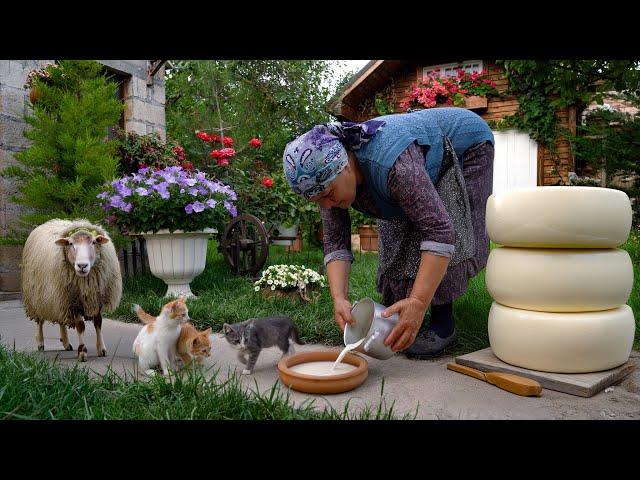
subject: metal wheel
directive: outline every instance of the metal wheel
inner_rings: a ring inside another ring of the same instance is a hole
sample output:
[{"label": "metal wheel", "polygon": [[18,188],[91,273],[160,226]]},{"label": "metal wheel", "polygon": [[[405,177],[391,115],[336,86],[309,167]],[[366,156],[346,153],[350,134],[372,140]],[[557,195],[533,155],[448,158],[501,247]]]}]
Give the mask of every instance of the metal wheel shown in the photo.
[{"label": "metal wheel", "polygon": [[249,214],[243,214],[233,219],[227,226],[220,240],[221,250],[226,261],[236,275],[249,276],[253,277],[264,265],[268,256],[269,248],[269,242],[267,232],[262,223],[257,217]]}]

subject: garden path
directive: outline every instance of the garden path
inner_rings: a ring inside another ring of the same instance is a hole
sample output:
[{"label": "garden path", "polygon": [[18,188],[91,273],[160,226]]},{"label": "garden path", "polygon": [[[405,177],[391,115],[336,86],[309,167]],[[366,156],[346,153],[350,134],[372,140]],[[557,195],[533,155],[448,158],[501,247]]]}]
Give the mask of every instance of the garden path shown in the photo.
[{"label": "garden path", "polygon": [[[640,367],[609,392],[601,392],[590,398],[583,398],[544,389],[540,398],[522,397],[509,393],[482,381],[448,370],[446,364],[455,360],[450,356],[430,361],[413,361],[397,355],[383,362],[369,358],[369,376],[362,386],[350,392],[328,396],[314,396],[291,391],[291,400],[296,403],[312,398],[319,409],[329,404],[341,411],[350,398],[350,410],[367,405],[375,408],[379,405],[382,380],[384,378],[384,399],[388,405],[395,401],[394,412],[399,416],[416,413],[419,419],[640,419]],[[104,373],[110,364],[117,373],[134,372],[135,360],[130,348],[141,326],[105,319],[103,325],[103,333],[109,356],[101,358],[95,356],[95,333],[92,325],[87,326],[85,341],[89,350],[89,362],[80,365],[97,374]],[[36,351],[34,324],[26,319],[20,299],[0,302],[0,342],[21,351]],[[262,352],[252,376],[243,376],[244,385],[249,388],[270,389],[278,380],[277,363],[281,353],[276,349],[269,349]],[[213,356],[204,364],[220,369],[221,379],[239,367],[234,351],[219,334],[213,334]],[[75,352],[63,352],[58,336],[58,326],[47,324],[45,328],[45,357],[67,366],[76,365]],[[319,345],[297,346],[298,351],[332,348]],[[632,359],[640,366],[640,351],[632,351]],[[73,346],[77,348],[77,336],[71,330],[69,337]]]}]

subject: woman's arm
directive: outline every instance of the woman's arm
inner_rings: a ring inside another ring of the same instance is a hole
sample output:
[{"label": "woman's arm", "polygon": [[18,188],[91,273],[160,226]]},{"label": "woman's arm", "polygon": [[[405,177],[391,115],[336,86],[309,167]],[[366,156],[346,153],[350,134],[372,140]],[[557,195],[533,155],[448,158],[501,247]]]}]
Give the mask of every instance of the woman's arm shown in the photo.
[{"label": "woman's arm", "polygon": [[324,261],[326,268],[330,291],[334,306],[334,318],[339,327],[344,330],[346,323],[352,323],[351,305],[348,299],[350,265],[354,260],[351,250],[351,224],[348,210],[334,207],[330,208],[320,207],[320,212],[323,224],[323,237]]}]

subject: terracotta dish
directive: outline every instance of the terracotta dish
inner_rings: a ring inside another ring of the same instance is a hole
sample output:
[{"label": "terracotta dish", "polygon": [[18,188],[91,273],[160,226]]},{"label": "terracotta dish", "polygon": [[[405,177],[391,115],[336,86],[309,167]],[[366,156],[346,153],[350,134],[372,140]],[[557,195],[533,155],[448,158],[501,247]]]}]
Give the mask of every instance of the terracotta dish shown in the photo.
[{"label": "terracotta dish", "polygon": [[335,361],[341,351],[315,351],[294,354],[281,359],[278,365],[280,379],[283,384],[291,389],[307,393],[320,394],[334,394],[353,390],[362,384],[368,376],[368,362],[363,358],[347,352],[342,362],[354,365],[355,369],[344,373],[328,376],[316,376],[292,371],[289,367],[307,362],[330,361]]}]

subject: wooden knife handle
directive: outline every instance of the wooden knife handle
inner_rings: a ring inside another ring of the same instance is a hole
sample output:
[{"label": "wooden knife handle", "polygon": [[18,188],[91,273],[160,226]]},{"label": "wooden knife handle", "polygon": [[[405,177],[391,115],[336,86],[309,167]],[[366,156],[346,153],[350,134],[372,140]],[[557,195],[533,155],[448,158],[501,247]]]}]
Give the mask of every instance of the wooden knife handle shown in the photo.
[{"label": "wooden knife handle", "polygon": [[523,396],[540,396],[542,389],[541,385],[537,381],[521,376],[500,372],[483,372],[479,370],[459,364],[453,363],[446,365],[448,369],[462,373],[487,382],[509,392]]},{"label": "wooden knife handle", "polygon": [[522,396],[540,396],[542,389],[541,385],[537,381],[524,377],[512,374],[500,372],[486,372],[486,377],[488,382],[503,389]]},{"label": "wooden knife handle", "polygon": [[447,368],[454,371],[465,374],[484,381],[488,381],[484,373],[476,369],[459,364],[455,363],[447,364]]}]

